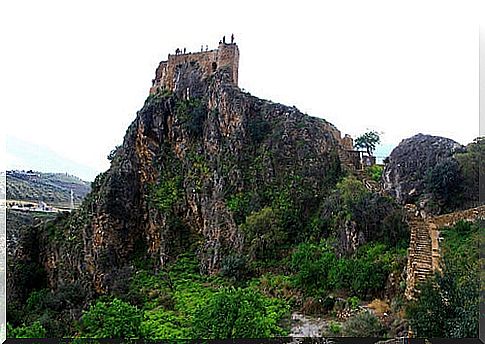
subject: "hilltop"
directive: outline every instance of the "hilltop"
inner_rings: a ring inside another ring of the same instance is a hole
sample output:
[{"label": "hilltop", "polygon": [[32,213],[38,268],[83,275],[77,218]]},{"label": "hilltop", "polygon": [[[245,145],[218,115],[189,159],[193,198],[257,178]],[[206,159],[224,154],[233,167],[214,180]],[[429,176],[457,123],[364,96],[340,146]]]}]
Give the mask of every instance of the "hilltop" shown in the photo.
[{"label": "hilltop", "polygon": [[79,206],[81,202],[90,190],[90,183],[86,182],[75,176],[64,173],[46,173],[34,171],[20,171],[12,170],[6,172],[6,181],[7,185],[6,196],[7,200],[11,200],[37,202],[42,201],[53,206],[67,208],[70,206],[71,194],[71,190],[73,191],[74,205]]}]

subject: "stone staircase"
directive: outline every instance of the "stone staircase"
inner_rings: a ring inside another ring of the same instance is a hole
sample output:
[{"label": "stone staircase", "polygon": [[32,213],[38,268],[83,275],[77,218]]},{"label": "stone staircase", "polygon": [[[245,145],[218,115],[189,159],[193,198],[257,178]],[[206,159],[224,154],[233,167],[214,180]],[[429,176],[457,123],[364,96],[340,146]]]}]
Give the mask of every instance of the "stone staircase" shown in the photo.
[{"label": "stone staircase", "polygon": [[410,245],[408,249],[407,280],[405,295],[407,299],[411,299],[415,297],[416,290],[415,288],[417,284],[423,282],[433,274],[433,260],[432,258],[433,250],[431,238],[429,231],[429,225],[426,220],[422,218],[414,205],[406,205],[406,211],[407,219],[410,229]]},{"label": "stone staircase", "polygon": [[410,245],[408,251],[407,274],[405,297],[408,299],[412,299],[416,297],[416,284],[423,282],[432,275],[434,271],[440,271],[440,255],[439,242],[440,238],[439,229],[447,226],[451,226],[460,220],[472,221],[478,218],[485,219],[485,206],[468,209],[438,216],[423,218],[417,209],[415,205],[406,205],[407,220],[410,227]]}]

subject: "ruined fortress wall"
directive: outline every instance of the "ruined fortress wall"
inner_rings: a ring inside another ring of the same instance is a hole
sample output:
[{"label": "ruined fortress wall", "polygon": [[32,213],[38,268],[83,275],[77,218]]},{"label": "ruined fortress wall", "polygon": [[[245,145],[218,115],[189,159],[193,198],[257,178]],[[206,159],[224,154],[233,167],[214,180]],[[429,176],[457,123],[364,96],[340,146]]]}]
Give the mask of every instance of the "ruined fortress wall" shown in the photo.
[{"label": "ruined fortress wall", "polygon": [[176,85],[177,69],[184,64],[198,64],[202,72],[204,78],[208,77],[213,73],[219,69],[228,68],[232,77],[232,82],[237,86],[238,78],[239,51],[236,44],[229,44],[221,43],[217,49],[203,52],[174,55],[169,55],[167,61],[162,61],[156,70],[155,77],[152,82],[152,86],[150,89],[150,94],[154,93],[161,87],[174,91]]}]

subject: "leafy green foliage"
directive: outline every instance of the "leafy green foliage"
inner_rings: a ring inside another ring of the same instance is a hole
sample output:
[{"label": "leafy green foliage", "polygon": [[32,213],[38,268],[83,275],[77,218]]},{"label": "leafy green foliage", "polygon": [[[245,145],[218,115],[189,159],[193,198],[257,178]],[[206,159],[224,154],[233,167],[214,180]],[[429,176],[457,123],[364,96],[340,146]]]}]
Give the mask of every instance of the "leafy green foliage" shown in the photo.
[{"label": "leafy green foliage", "polygon": [[485,160],[485,137],[478,137],[471,143],[467,145],[466,150],[467,151],[456,154],[455,157],[460,166],[461,173],[463,177],[463,200],[471,205],[477,205],[479,198],[480,168]]},{"label": "leafy green foliage", "polygon": [[198,138],[202,137],[203,131],[203,125],[205,120],[207,116],[207,109],[205,104],[202,99],[193,98],[189,100],[181,100],[177,101],[176,106],[176,113],[182,127],[188,132],[191,137]]},{"label": "leafy green foliage", "polygon": [[138,308],[116,298],[110,302],[98,301],[93,305],[83,314],[81,322],[81,336],[91,338],[140,338],[140,326],[142,319],[142,313]]},{"label": "leafy green foliage", "polygon": [[250,287],[255,288],[265,295],[272,298],[276,298],[287,302],[294,305],[300,297],[300,292],[293,285],[292,277],[290,276],[280,274],[276,275],[270,273],[262,275],[259,278],[251,280]]},{"label": "leafy green foliage", "polygon": [[248,259],[244,255],[236,254],[232,254],[234,255],[229,255],[223,258],[221,265],[220,276],[227,277],[232,279],[235,281],[239,281],[243,279],[247,275],[248,271]]},{"label": "leafy green foliage", "polygon": [[[391,271],[396,271],[403,267],[397,263],[397,256],[405,254],[405,252],[388,250],[384,244],[368,244],[361,247],[354,257],[342,257],[338,259],[332,247],[326,241],[318,245],[307,243],[300,244],[292,256],[291,266],[295,272],[294,279],[294,284],[310,295],[320,295],[328,293],[334,290],[346,291],[359,298],[366,299],[379,294],[384,288],[387,277]],[[353,303],[358,302],[358,298],[353,298]]]},{"label": "leafy green foliage", "polygon": [[340,335],[342,331],[342,325],[339,323],[334,321],[330,321],[328,325],[328,328],[329,336],[331,336],[335,337]]},{"label": "leafy green foliage", "polygon": [[459,165],[455,159],[447,159],[437,163],[436,165],[429,169],[426,175],[425,180],[426,189],[433,194],[434,198],[447,210],[451,210],[455,208],[460,201],[461,201],[463,177],[462,177]]},{"label": "leafy green foliage", "polygon": [[[373,193],[367,190],[361,181],[352,176],[342,179],[337,185],[334,193],[323,202],[318,213],[312,218],[312,235],[317,238],[334,237],[341,238],[346,236],[341,233],[346,231],[350,225],[355,226],[355,230],[362,234],[363,242],[382,242],[389,246],[406,246],[409,234],[404,211],[389,197]],[[345,251],[345,242],[339,241],[343,251]]]},{"label": "leafy green foliage", "polygon": [[176,176],[172,177],[169,177],[160,181],[159,185],[154,189],[152,197],[155,203],[160,210],[165,211],[169,210],[178,201],[179,201],[182,196],[181,182],[182,180],[180,176]]},{"label": "leafy green foliage", "polygon": [[240,224],[244,222],[245,218],[248,214],[248,210],[250,209],[251,193],[244,193],[240,192],[230,196],[226,201],[226,204],[229,210],[233,213],[236,224]]},{"label": "leafy green foliage", "polygon": [[378,338],[383,336],[385,332],[384,326],[382,325],[377,317],[369,312],[362,312],[350,318],[343,324],[342,329],[342,335],[348,337],[369,337]]},{"label": "leafy green foliage", "polygon": [[14,328],[13,326],[7,323],[7,338],[46,338],[46,329],[37,321],[32,324],[28,326],[25,325]]},{"label": "leafy green foliage", "polygon": [[294,280],[296,285],[307,292],[309,294],[314,295],[322,291],[327,292],[332,290],[335,286],[332,280],[329,279],[330,270],[337,264],[337,259],[333,249],[326,243],[319,244],[303,243],[297,246],[297,250],[292,254],[291,266],[296,273]]},{"label": "leafy green foliage", "polygon": [[265,298],[257,292],[251,289],[244,289],[226,288],[216,293],[206,304],[197,310],[194,317],[193,328],[195,338],[214,339],[243,338],[265,338],[284,334],[278,323],[288,310],[283,304]]},{"label": "leafy green foliage", "polygon": [[378,132],[376,131],[370,131],[363,134],[356,139],[354,145],[357,148],[361,148],[366,149],[367,152],[369,156],[371,156],[376,147],[376,145],[380,143],[380,136]]},{"label": "leafy green foliage", "polygon": [[254,258],[264,258],[273,253],[277,246],[285,242],[287,233],[283,229],[279,213],[270,207],[266,207],[252,214],[247,217],[245,222],[240,226],[245,236],[246,247],[247,247],[250,257]]},{"label": "leafy green foliage", "polygon": [[420,292],[418,299],[408,304],[406,308],[406,315],[413,330],[418,337],[452,337],[456,338],[471,337],[477,337],[478,333],[480,277],[479,250],[478,243],[485,227],[478,223],[472,224],[460,222],[453,227],[443,231],[444,238],[443,245],[443,264],[442,273],[437,273],[423,284],[419,286]]},{"label": "leafy green foliage", "polygon": [[371,179],[377,182],[380,182],[381,180],[384,167],[382,165],[378,165],[377,164],[370,166],[366,167],[365,172]]}]

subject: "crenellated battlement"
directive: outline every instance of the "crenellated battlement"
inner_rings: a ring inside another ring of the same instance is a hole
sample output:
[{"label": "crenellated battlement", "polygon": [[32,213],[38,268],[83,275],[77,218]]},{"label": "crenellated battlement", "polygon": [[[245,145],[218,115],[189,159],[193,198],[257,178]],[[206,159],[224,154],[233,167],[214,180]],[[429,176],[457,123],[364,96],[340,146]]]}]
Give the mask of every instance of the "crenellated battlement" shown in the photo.
[{"label": "crenellated battlement", "polygon": [[154,93],[159,89],[167,89],[171,91],[175,91],[177,79],[177,70],[183,66],[189,64],[193,65],[198,64],[204,78],[208,77],[217,71],[223,68],[228,69],[229,73],[232,77],[232,83],[237,86],[238,81],[239,49],[235,43],[225,43],[225,39],[219,43],[218,49],[196,52],[182,53],[178,48],[176,54],[169,54],[167,61],[161,61],[155,73],[155,77],[152,81],[152,86],[150,89],[150,94]]}]

